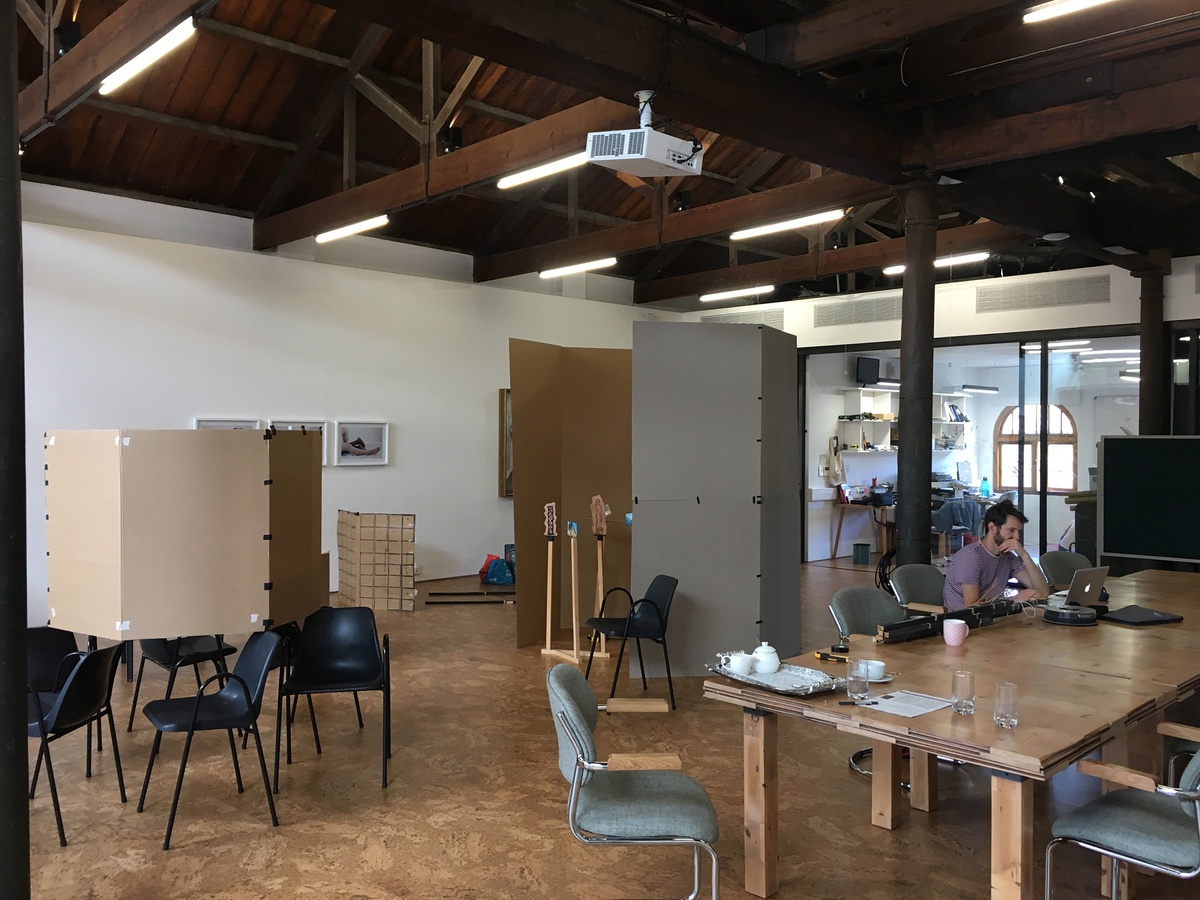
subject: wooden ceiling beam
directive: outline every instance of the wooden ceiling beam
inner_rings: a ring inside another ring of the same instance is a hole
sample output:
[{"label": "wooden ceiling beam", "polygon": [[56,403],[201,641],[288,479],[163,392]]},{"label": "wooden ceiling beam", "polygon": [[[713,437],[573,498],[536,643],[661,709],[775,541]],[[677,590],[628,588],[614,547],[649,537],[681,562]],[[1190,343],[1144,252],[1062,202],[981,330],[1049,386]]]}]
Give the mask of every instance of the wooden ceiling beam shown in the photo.
[{"label": "wooden ceiling beam", "polygon": [[1141,0],[1137,3],[1112,4],[1028,27],[1015,18],[1011,26],[962,41],[947,41],[936,38],[917,40],[906,48],[902,67],[874,67],[833,81],[835,89],[872,101],[883,101],[896,110],[905,110],[959,96],[978,93],[1034,79],[1045,79],[1085,67],[1092,76],[1100,65],[1134,55],[1157,53],[1198,40],[1200,15],[1193,0]]},{"label": "wooden ceiling beam", "polygon": [[423,139],[424,132],[422,122],[372,81],[360,73],[354,77],[354,87],[360,93],[397,125],[401,127],[410,137],[419,142]]},{"label": "wooden ceiling beam", "polygon": [[646,250],[678,242],[731,232],[742,227],[794,217],[840,205],[850,206],[891,195],[889,189],[873,182],[838,173],[670,214],[665,217],[661,225],[651,220],[610,230],[488,256],[475,256],[473,277],[476,282],[484,282],[594,259]]},{"label": "wooden ceiling beam", "polygon": [[128,0],[100,23],[69,52],[49,68],[49,85],[45,75],[38,76],[18,97],[18,133],[20,140],[26,141],[55,122],[95,89],[107,75],[148,47],[185,19],[199,5],[197,0]]},{"label": "wooden ceiling beam", "polygon": [[675,119],[838,170],[886,183],[903,181],[897,165],[897,135],[880,118],[818,84],[807,82],[778,66],[767,64],[736,48],[716,43],[664,18],[616,0],[535,0],[498,4],[490,0],[427,0],[418,4],[397,4],[389,0],[320,0],[324,5],[470,52],[583,91],[627,102],[638,89],[656,90],[655,110]]},{"label": "wooden ceiling beam", "polygon": [[[636,283],[634,287],[634,303],[639,304],[696,296],[701,293],[827,277],[903,263],[905,238],[894,238],[889,240],[830,250],[818,250],[784,259],[741,265],[725,269],[705,271],[677,277]],[[942,230],[937,233],[937,254],[941,256],[987,249],[992,250],[1025,242],[1026,237],[1007,227],[990,222]]]},{"label": "wooden ceiling beam", "polygon": [[46,24],[44,20],[44,14],[39,7],[29,0],[16,0],[16,8],[19,15],[44,48],[47,41]]},{"label": "wooden ceiling beam", "polygon": [[1114,97],[1098,98],[910,138],[904,142],[903,166],[909,172],[926,171],[940,173],[1074,149],[1126,137],[1174,130],[1196,125],[1195,109],[1200,105],[1200,77],[1129,91]]},{"label": "wooden ceiling beam", "polygon": [[[206,18],[200,21],[201,30],[230,37],[290,55],[297,56],[337,68],[345,69],[349,63],[348,59],[215,20]],[[473,99],[467,99],[462,106],[479,115],[499,121],[520,125],[534,121],[531,117],[510,111]],[[367,67],[362,73],[373,82],[390,85],[420,94],[422,87],[419,83],[381,70]]]},{"label": "wooden ceiling beam", "polygon": [[369,26],[356,48],[348,66],[336,79],[310,124],[307,132],[300,142],[297,152],[288,160],[266,193],[256,212],[256,218],[268,215],[276,209],[279,203],[317,151],[343,107],[344,97],[354,85],[354,80],[361,70],[371,62],[383,47],[391,33],[389,28],[374,24]]},{"label": "wooden ceiling beam", "polygon": [[1010,0],[945,0],[936,4],[923,0],[898,0],[891,2],[876,0],[845,0],[828,5],[820,11],[793,21],[778,24],[746,36],[747,48],[768,62],[796,70],[813,69],[872,51],[897,48],[919,36],[950,27],[961,27],[986,18],[1029,7],[1030,3]]},{"label": "wooden ceiling beam", "polygon": [[449,124],[451,124],[467,99],[466,94],[477,81],[485,61],[482,56],[474,56],[470,61],[434,119],[431,131],[436,136]]},{"label": "wooden ceiling beam", "polygon": [[257,218],[254,225],[254,249],[266,249],[487,182],[505,174],[565,156],[582,148],[588,132],[613,128],[625,121],[633,107],[602,99],[595,99],[518,128],[467,146],[453,153],[430,158],[427,180],[423,166],[415,166],[346,191],[266,218]]}]

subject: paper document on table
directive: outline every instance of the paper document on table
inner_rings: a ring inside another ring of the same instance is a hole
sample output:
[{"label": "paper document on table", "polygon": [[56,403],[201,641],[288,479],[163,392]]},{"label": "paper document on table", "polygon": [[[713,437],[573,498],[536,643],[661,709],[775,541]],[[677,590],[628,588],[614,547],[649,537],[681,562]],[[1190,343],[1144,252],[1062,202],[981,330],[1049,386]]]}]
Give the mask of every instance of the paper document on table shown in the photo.
[{"label": "paper document on table", "polygon": [[950,699],[936,697],[910,691],[896,691],[873,697],[874,708],[880,711],[910,718],[951,706]]}]

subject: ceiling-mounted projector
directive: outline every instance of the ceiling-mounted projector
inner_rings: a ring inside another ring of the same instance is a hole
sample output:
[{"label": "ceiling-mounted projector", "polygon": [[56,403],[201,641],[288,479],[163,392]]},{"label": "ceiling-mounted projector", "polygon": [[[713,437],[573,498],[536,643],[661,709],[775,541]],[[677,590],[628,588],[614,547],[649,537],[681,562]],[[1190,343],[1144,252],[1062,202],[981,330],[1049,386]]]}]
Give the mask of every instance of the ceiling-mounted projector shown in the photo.
[{"label": "ceiling-mounted projector", "polygon": [[701,175],[703,150],[696,142],[670,136],[651,127],[652,115],[650,100],[654,91],[638,91],[636,95],[639,101],[640,127],[634,129],[588,133],[586,149],[588,162],[644,178],[662,176]]}]

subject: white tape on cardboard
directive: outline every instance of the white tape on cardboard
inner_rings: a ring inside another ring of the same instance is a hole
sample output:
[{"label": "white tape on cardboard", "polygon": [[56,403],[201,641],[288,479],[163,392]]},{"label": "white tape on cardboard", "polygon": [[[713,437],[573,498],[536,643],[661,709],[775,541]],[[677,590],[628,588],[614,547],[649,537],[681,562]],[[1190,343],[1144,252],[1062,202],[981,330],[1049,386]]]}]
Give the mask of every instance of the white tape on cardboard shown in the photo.
[{"label": "white tape on cardboard", "polygon": [[130,446],[131,441],[131,437],[124,437],[123,440],[123,445],[126,446]]},{"label": "white tape on cardboard", "polygon": [[117,621],[115,624],[115,630],[120,631],[126,631],[130,630],[130,620],[125,620],[123,621]]},{"label": "white tape on cardboard", "polygon": [[55,436],[50,436],[48,442],[49,445],[54,445],[56,440]]},{"label": "white tape on cardboard", "polygon": [[258,623],[259,616],[258,614],[251,614],[250,619],[251,623],[254,624]]}]

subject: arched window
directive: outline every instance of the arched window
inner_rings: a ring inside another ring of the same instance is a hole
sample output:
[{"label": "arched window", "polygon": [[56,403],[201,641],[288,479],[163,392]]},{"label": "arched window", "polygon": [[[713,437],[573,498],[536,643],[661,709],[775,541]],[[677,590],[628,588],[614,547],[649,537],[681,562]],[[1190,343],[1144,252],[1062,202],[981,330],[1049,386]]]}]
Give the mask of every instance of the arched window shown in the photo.
[{"label": "arched window", "polygon": [[[994,431],[994,471],[997,483],[993,491],[1018,490],[1018,455],[1023,449],[1024,465],[1024,490],[1037,492],[1040,488],[1040,455],[1041,451],[1040,430],[1041,410],[1039,404],[1029,404],[1024,407],[1025,429],[1025,444],[1019,444],[1019,407],[1007,406],[998,417]],[[1066,408],[1060,405],[1052,405],[1048,415],[1048,474],[1047,493],[1064,493],[1074,491],[1077,486],[1078,454],[1078,439],[1075,421]]]}]

